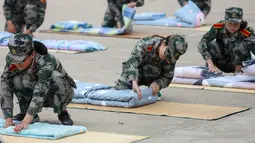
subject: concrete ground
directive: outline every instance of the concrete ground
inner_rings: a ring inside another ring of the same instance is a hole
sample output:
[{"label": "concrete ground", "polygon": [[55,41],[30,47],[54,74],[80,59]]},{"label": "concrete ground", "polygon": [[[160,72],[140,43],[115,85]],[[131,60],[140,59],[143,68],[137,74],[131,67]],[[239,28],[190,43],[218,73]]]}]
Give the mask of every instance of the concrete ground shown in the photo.
[{"label": "concrete ground", "polygon": [[[69,111],[76,125],[84,125],[91,131],[100,131],[127,134],[151,136],[151,138],[138,143],[185,143],[189,142],[204,143],[225,143],[229,142],[234,143],[246,143],[255,142],[254,128],[255,124],[255,110],[252,109],[248,111],[230,116],[216,121],[209,121],[156,116],[142,115],[123,113],[70,109]],[[132,39],[127,39],[98,37],[78,36],[36,33],[34,37],[42,39],[81,40],[89,40],[96,41],[108,47],[106,51],[78,54],[74,54],[54,53],[62,62],[68,73],[76,79],[88,82],[97,82],[105,84],[113,85],[115,80],[117,79],[121,71],[121,62],[128,58],[130,52],[137,41]],[[70,20],[87,21],[99,26],[103,18],[107,3],[101,0],[92,0],[88,1],[80,0],[68,0],[56,1],[52,0],[48,2],[47,12],[44,24],[39,29],[48,29],[50,25],[56,22]],[[245,107],[255,107],[255,96],[251,94],[224,92],[208,91],[178,88],[169,88],[163,90],[163,100],[173,102],[224,106]],[[203,65],[204,61],[197,51],[197,45],[204,31],[186,30],[174,30],[170,28],[147,27],[135,26],[135,30],[143,31],[177,33],[187,35],[187,39],[189,43],[189,48],[185,56],[182,56],[178,62],[177,66],[194,65]],[[244,18],[248,21],[250,25],[255,25],[254,13],[254,9],[255,2],[251,0],[212,0],[212,10],[207,19],[207,24],[212,24],[224,18],[224,11],[226,7],[233,6],[241,6],[244,10]],[[145,6],[137,9],[137,13],[142,12],[166,12],[170,17],[180,7],[176,1],[172,0],[145,0]],[[58,122],[57,117],[50,109],[46,109],[40,114],[41,120],[48,120],[52,122]],[[4,59],[7,49],[0,49],[0,70],[5,66]],[[2,11],[0,11],[0,30],[4,30],[4,19]],[[15,114],[19,111],[16,107]],[[1,6],[4,1],[0,1]],[[125,124],[119,124],[120,121]]]}]

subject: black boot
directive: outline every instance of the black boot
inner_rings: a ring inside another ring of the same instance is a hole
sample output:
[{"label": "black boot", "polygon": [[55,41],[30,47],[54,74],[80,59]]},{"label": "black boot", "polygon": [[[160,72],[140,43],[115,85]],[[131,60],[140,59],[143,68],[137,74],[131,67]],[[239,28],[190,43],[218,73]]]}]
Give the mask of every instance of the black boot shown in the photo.
[{"label": "black boot", "polygon": [[[18,121],[22,121],[24,118],[26,114],[20,113],[18,114],[17,114],[11,119]],[[31,122],[31,123],[38,122],[40,120],[38,114],[36,114]]]},{"label": "black boot", "polygon": [[70,117],[69,113],[65,110],[66,111],[62,111],[58,116],[59,121],[60,120],[63,125],[68,125],[72,126],[73,124],[73,122],[71,118]]}]

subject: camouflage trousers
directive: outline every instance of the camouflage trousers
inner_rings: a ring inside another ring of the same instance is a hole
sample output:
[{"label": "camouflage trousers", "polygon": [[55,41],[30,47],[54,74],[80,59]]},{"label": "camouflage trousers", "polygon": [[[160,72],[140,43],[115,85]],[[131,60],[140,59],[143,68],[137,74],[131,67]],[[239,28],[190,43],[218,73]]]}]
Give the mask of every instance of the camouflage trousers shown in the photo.
[{"label": "camouflage trousers", "polygon": [[[25,28],[28,29],[29,29],[32,24],[34,23],[38,16],[38,11],[39,7],[35,4],[27,4],[24,9],[22,13],[14,14],[13,15],[12,21],[16,29],[16,33],[20,33],[24,32]],[[5,23],[5,31],[9,31],[7,29],[7,23]]]},{"label": "camouflage trousers", "polygon": [[[115,28],[117,24],[116,17],[116,16],[115,12],[110,10],[108,6],[107,9],[105,13],[104,18],[102,25],[102,27],[106,27]],[[125,26],[124,25],[124,22],[122,14],[120,15],[121,21],[121,27]],[[120,12],[122,12],[121,8],[120,10],[119,8]]]},{"label": "camouflage trousers", "polygon": [[120,77],[116,82],[114,86],[115,89],[118,90],[132,89],[132,81],[130,81],[127,79],[128,78],[122,75]]},{"label": "camouflage trousers", "polygon": [[[67,105],[71,102],[74,95],[74,90],[62,74],[56,71],[53,71],[50,85],[50,89],[49,89],[47,94],[44,99],[43,107],[50,107],[54,108],[54,112],[59,114],[60,113],[65,110],[66,110]],[[14,84],[14,92],[18,100],[21,114],[22,113],[26,113],[30,105],[30,103],[32,99],[33,93],[33,89],[27,88],[30,87],[34,87],[35,83],[36,82],[30,81],[28,80],[30,80],[28,76],[24,76],[16,75],[13,80]],[[33,85],[28,85],[28,84],[32,84]]]},{"label": "camouflage trousers", "polygon": [[[250,51],[248,47],[245,43],[241,42],[234,42],[227,45],[215,41],[211,41],[207,46],[208,46],[208,50],[211,56],[212,56],[212,60],[215,66],[225,73],[231,73],[235,72],[235,66],[238,65],[242,65],[242,62],[251,59],[251,56]],[[207,62],[206,65],[207,67]]]}]

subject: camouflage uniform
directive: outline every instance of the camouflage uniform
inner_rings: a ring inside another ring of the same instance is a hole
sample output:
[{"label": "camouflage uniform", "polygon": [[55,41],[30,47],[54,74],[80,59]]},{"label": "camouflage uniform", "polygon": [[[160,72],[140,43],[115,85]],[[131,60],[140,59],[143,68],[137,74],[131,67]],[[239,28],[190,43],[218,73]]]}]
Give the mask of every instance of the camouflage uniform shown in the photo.
[{"label": "camouflage uniform", "polygon": [[[3,73],[1,77],[1,88],[2,94],[0,100],[1,107],[5,118],[9,118],[13,117],[13,94],[15,94],[19,102],[20,110],[21,114],[29,114],[33,116],[38,115],[36,114],[42,111],[42,107],[54,107],[54,112],[59,114],[66,110],[67,105],[70,103],[74,95],[74,90],[72,89],[77,87],[74,81],[67,73],[62,65],[58,59],[48,53],[41,53],[41,49],[46,47],[40,42],[32,42],[32,38],[26,34],[18,34],[11,38],[8,46],[10,50],[6,57],[6,65]],[[36,51],[35,57],[32,62],[32,63],[27,69],[23,70],[19,70],[15,65],[23,62],[33,51]],[[34,43],[37,45],[34,47]],[[39,48],[38,44],[39,43],[40,47]]]},{"label": "camouflage uniform", "polygon": [[[204,13],[205,17],[207,17],[211,9],[211,0],[190,0],[193,2],[198,6],[200,10]],[[179,3],[183,8],[185,1],[187,4],[188,0],[178,0]]]},{"label": "camouflage uniform", "polygon": [[[160,89],[168,87],[172,80],[174,75],[175,66],[178,59],[182,55],[186,52],[187,48],[187,44],[184,38],[178,35],[170,36],[164,39],[164,38],[156,36],[151,36],[140,39],[134,48],[129,59],[122,63],[122,72],[120,78],[116,81],[115,89],[119,90],[128,89],[132,89],[132,80],[136,80],[138,83],[138,85],[143,85],[150,86],[151,83],[156,82],[159,86]],[[164,53],[166,60],[161,60],[158,53],[158,49],[163,40],[167,41],[166,43],[167,47]]]},{"label": "camouflage uniform", "polygon": [[[20,33],[24,32],[24,28],[31,30],[31,32],[35,32],[42,24],[44,21],[45,14],[46,8],[46,4],[47,4],[46,0],[32,0],[34,1],[28,0],[4,0],[3,10],[6,21],[11,20],[14,25],[16,29],[16,33]],[[7,22],[5,25],[5,31],[7,31]]]},{"label": "camouflage uniform", "polygon": [[124,26],[124,22],[122,14],[122,6],[131,2],[136,2],[136,6],[139,7],[143,6],[144,4],[144,0],[108,0],[108,5],[107,9],[105,13],[104,20],[102,26],[103,27],[109,27],[113,28],[116,27],[117,22],[120,22],[122,27]]},{"label": "camouflage uniform", "polygon": [[[237,32],[233,33],[229,33],[225,26],[224,22],[227,21],[236,22],[242,22],[243,10],[240,8],[233,7],[226,9],[225,20],[225,21],[220,21],[212,26],[210,30],[203,36],[198,46],[198,50],[201,54],[202,56],[205,60],[212,59],[213,63],[217,67],[222,71],[228,73],[235,72],[235,66],[238,65],[242,65],[242,61],[248,60],[251,59],[250,49],[254,49],[255,44],[253,41],[249,40],[254,33],[253,29],[250,27],[241,25],[241,27]],[[212,40],[217,39],[214,41]]]}]

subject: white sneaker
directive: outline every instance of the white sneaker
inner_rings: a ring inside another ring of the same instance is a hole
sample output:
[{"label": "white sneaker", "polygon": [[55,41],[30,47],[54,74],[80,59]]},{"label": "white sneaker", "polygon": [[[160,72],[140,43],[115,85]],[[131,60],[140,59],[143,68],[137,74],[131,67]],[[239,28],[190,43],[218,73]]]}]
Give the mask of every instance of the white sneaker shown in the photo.
[{"label": "white sneaker", "polygon": [[159,97],[158,96],[157,101],[161,101],[161,97]]}]

